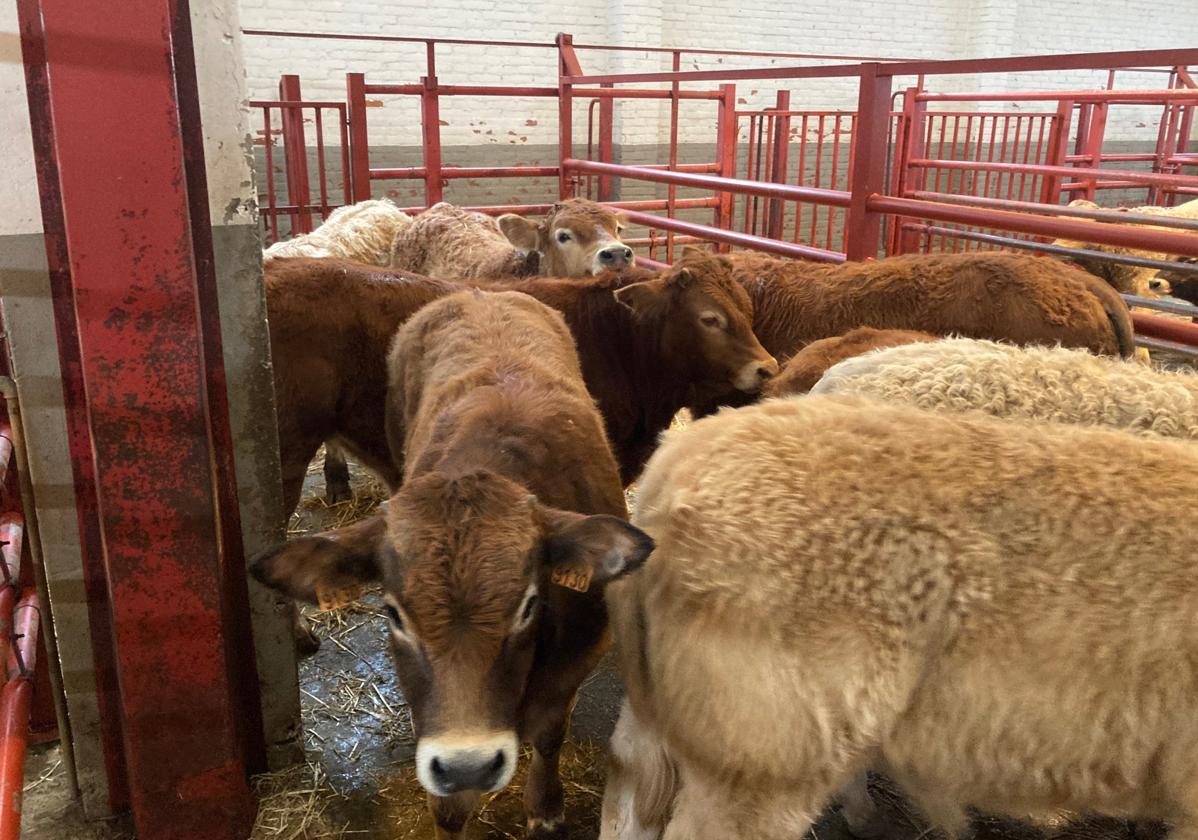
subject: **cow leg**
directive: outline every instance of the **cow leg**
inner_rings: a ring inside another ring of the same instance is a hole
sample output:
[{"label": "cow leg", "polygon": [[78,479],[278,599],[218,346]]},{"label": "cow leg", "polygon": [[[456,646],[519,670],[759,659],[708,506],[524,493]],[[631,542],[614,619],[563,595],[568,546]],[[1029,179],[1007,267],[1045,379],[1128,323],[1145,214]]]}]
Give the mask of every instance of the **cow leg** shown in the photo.
[{"label": "cow leg", "polygon": [[675,770],[660,740],[653,731],[639,720],[625,699],[610,742],[608,770],[602,806],[600,840],[657,840],[672,806],[676,784]]},{"label": "cow leg", "polygon": [[465,825],[476,809],[480,794],[475,791],[468,791],[445,797],[428,796],[429,808],[434,821],[434,835],[437,840],[462,840]]},{"label": "cow leg", "polygon": [[323,468],[323,474],[325,482],[325,496],[327,504],[334,504],[351,500],[353,495],[350,483],[350,475],[345,455],[341,448],[330,441],[326,441]]},{"label": "cow leg", "polygon": [[529,734],[533,750],[532,761],[525,789],[525,803],[529,838],[533,840],[558,840],[566,837],[564,806],[564,794],[559,771],[560,751],[565,738],[574,702],[573,698],[554,707],[545,707],[539,716],[537,729]]},{"label": "cow leg", "polygon": [[860,838],[876,838],[882,836],[885,832],[880,813],[868,790],[868,774],[864,770],[843,787],[837,796],[841,806],[841,814],[853,836]]}]

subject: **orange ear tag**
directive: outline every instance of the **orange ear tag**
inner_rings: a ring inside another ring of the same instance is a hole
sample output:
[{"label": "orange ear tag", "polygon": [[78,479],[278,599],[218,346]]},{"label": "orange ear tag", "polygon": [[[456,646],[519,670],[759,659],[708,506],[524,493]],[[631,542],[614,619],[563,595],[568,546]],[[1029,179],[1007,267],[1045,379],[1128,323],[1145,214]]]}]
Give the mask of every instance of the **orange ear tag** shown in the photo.
[{"label": "orange ear tag", "polygon": [[593,574],[593,567],[588,563],[583,562],[571,565],[563,564],[554,566],[551,573],[551,583],[579,592],[585,592],[589,589]]},{"label": "orange ear tag", "polygon": [[316,592],[319,609],[324,611],[343,607],[357,600],[361,594],[361,586],[353,585],[342,587],[326,587],[317,585]]}]

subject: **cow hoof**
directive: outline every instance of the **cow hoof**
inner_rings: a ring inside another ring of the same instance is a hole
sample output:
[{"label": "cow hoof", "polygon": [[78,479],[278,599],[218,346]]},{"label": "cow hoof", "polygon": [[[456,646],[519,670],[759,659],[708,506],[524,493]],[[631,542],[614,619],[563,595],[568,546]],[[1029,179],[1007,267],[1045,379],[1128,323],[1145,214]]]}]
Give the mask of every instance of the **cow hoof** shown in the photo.
[{"label": "cow hoof", "polygon": [[327,504],[332,505],[353,500],[353,491],[348,484],[326,485],[325,499]]},{"label": "cow hoof", "polygon": [[564,817],[560,816],[554,819],[532,818],[528,819],[528,840],[566,840],[567,832]]}]

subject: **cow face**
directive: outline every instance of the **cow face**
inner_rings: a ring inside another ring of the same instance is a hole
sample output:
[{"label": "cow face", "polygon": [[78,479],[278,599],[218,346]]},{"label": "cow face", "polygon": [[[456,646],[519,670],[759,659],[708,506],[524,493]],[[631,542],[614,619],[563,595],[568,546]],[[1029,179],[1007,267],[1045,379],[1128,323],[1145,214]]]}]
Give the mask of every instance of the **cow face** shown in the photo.
[{"label": "cow face", "polygon": [[498,220],[499,228],[514,246],[524,251],[537,251],[542,254],[541,269],[545,276],[579,278],[600,274],[606,270],[620,270],[630,265],[633,259],[633,251],[619,240],[625,220],[617,212],[586,199],[570,199],[556,204],[539,223],[514,215],[503,215]]},{"label": "cow face", "polygon": [[[1198,272],[1182,270],[1165,269],[1158,272],[1154,278],[1159,288],[1163,288],[1162,294],[1169,294],[1198,306]],[[1193,266],[1198,265],[1198,258],[1190,257],[1178,257],[1175,261],[1178,265]]]},{"label": "cow face", "polygon": [[417,774],[422,785],[433,795],[499,790],[511,779],[517,759],[524,688],[539,647],[550,642],[564,612],[581,597],[596,597],[606,582],[640,566],[654,547],[650,538],[619,517],[575,514],[542,506],[519,485],[492,473],[482,471],[453,477],[432,473],[409,480],[381,513],[348,528],[291,541],[253,560],[251,571],[258,580],[300,600],[319,601],[322,593],[381,579],[397,678],[412,712],[417,739]]},{"label": "cow face", "polygon": [[690,374],[691,381],[725,391],[729,385],[745,393],[757,393],[767,380],[778,372],[778,363],[761,345],[752,330],[752,304],[746,292],[732,277],[732,264],[726,257],[710,255],[697,248],[684,248],[683,258],[672,271],[656,279],[628,285],[615,291],[618,300],[642,318],[659,319],[663,325],[663,353]]}]

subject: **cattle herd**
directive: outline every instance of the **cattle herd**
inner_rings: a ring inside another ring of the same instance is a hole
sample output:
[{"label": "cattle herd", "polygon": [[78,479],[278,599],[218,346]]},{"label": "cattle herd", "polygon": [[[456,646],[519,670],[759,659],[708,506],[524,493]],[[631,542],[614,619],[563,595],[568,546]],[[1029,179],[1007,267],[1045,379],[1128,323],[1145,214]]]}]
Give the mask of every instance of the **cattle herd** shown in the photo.
[{"label": "cattle herd", "polygon": [[[555,205],[539,223],[510,215],[494,220],[441,203],[412,219],[382,200],[339,209],[316,231],[268,249],[265,269],[285,503],[296,506],[309,463],[324,443],[330,495],[345,495],[344,451],[386,482],[392,498],[362,522],[280,544],[251,561],[254,577],[292,599],[329,605],[381,584],[395,668],[417,732],[416,769],[441,840],[459,839],[481,796],[510,782],[524,742],[532,748],[524,799],[530,838],[566,836],[559,756],[578,689],[613,642],[626,696],[611,744],[601,830],[604,840],[798,839],[834,799],[856,834],[878,829],[864,773],[882,771],[950,836],[966,828],[966,807],[1035,818],[1066,811],[1168,820],[1182,840],[1198,839],[1198,534],[1187,518],[1198,500],[1198,377],[1137,363],[1131,319],[1114,281],[1049,258],[997,252],[909,256],[831,266],[688,248],[674,267],[652,272],[635,265],[616,211],[576,198]],[[1180,294],[1188,271],[1137,285]],[[317,644],[297,621],[297,643]],[[696,420],[670,428],[684,407]],[[631,518],[624,491],[636,482]]]}]

